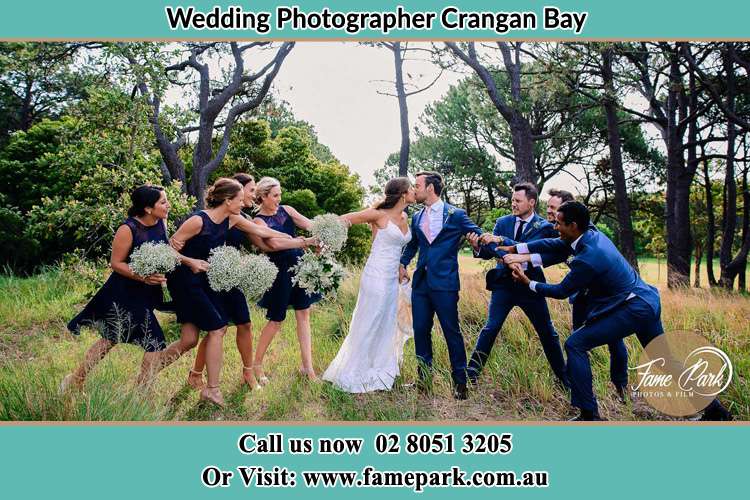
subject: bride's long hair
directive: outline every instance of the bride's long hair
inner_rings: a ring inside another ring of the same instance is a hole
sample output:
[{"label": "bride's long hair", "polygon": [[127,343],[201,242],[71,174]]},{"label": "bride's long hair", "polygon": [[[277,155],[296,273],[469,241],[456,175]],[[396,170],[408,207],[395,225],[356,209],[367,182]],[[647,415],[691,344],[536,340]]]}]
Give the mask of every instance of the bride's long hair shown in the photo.
[{"label": "bride's long hair", "polygon": [[406,194],[411,186],[410,180],[406,177],[398,177],[389,180],[386,184],[384,190],[385,198],[379,202],[375,204],[374,209],[389,209],[394,207],[402,197],[402,196]]}]

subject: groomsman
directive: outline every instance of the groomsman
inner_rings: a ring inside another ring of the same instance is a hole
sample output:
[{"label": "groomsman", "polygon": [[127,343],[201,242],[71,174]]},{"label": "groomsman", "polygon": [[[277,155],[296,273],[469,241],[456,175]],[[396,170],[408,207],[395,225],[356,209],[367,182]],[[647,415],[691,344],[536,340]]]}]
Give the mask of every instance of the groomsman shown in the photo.
[{"label": "groomsman", "polygon": [[[565,343],[569,379],[571,386],[571,403],[580,409],[580,415],[574,420],[601,420],[592,386],[592,375],[588,352],[595,347],[613,342],[635,333],[640,343],[645,347],[650,341],[663,332],[660,316],[661,311],[660,298],[657,289],[645,283],[605,235],[591,228],[589,211],[583,204],[574,201],[561,204],[556,215],[556,228],[560,234],[560,238],[531,242],[522,249],[531,252],[567,251],[566,246],[575,255],[570,263],[570,271],[560,284],[548,284],[529,279],[518,264],[514,264],[513,273],[514,278],[539,296],[564,299],[581,290],[588,290],[588,305],[585,324],[573,332]],[[703,418],[727,420],[732,416],[715,400],[707,409]],[[519,245],[507,249],[512,253],[518,249]]]},{"label": "groomsman", "polygon": [[[512,214],[497,219],[492,235],[487,235],[481,239],[475,234],[467,234],[467,239],[473,246],[477,257],[485,259],[498,258],[498,266],[489,272],[486,279],[487,289],[492,291],[487,322],[480,333],[467,370],[469,379],[475,383],[491,351],[496,338],[510,311],[517,306],[526,314],[536,331],[549,364],[562,386],[568,387],[565,363],[558,335],[552,323],[546,300],[542,297],[513,281],[508,270],[500,258],[506,253],[497,249],[497,244],[512,245],[518,242],[528,242],[540,239],[558,237],[553,225],[535,213],[538,197],[538,189],[531,183],[515,184],[512,199]],[[533,267],[529,267],[528,273],[537,281],[545,282],[540,256],[536,255]]]},{"label": "groomsman", "polygon": [[[626,400],[628,377],[627,367],[628,361],[628,353],[623,339],[618,339],[608,345],[610,356],[610,379],[615,388],[620,400],[625,404]],[[587,289],[573,294],[569,299],[572,311],[572,329],[574,330],[582,326],[585,321],[587,313]],[[549,197],[547,203],[546,218],[552,225],[556,224],[556,214],[558,209],[564,202],[575,201],[573,194],[568,191],[559,189],[551,189],[548,191]],[[532,256],[528,254],[523,255],[515,254],[507,254],[504,258],[505,265],[510,265],[514,263],[532,262]],[[548,255],[533,258],[533,262],[542,261],[545,267],[559,262],[559,258]],[[555,230],[555,238],[560,234]],[[592,224],[590,228],[596,228]]]}]

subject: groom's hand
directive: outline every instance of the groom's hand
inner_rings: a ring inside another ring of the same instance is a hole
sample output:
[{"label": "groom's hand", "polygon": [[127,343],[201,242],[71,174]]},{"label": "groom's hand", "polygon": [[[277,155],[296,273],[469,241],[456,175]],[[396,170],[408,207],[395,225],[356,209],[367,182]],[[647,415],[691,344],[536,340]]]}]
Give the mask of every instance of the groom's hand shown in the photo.
[{"label": "groom's hand", "polygon": [[480,236],[475,233],[467,233],[465,236],[466,240],[471,244],[475,251],[479,251],[479,244],[480,246],[479,240]]},{"label": "groom's hand", "polygon": [[483,245],[485,245],[491,243],[501,243],[502,241],[502,237],[499,237],[494,235],[490,233],[483,233],[479,238],[479,243]]},{"label": "groom's hand", "polygon": [[400,265],[399,270],[399,282],[402,283],[405,281],[409,281],[409,275],[407,270],[404,265]]}]

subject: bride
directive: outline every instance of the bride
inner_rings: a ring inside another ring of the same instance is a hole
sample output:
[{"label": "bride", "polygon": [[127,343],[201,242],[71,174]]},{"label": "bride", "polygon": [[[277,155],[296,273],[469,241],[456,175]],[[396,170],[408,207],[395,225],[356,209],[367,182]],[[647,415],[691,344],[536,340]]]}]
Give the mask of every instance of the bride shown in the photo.
[{"label": "bride", "polygon": [[391,389],[399,370],[405,341],[410,334],[411,318],[406,321],[398,321],[399,295],[398,269],[402,249],[412,238],[405,210],[406,206],[415,202],[415,191],[407,177],[390,179],[385,186],[385,199],[372,208],[341,216],[348,224],[369,223],[374,233],[371,251],[361,276],[358,298],[351,321],[349,332],[336,356],[322,376],[344,391],[357,393]]}]

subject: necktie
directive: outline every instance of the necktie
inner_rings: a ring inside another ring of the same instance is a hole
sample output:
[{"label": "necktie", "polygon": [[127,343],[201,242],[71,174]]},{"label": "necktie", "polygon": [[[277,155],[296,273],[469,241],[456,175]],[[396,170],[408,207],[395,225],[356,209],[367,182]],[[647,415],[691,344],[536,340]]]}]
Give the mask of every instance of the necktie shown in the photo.
[{"label": "necktie", "polygon": [[523,228],[526,222],[523,220],[519,220],[519,224],[515,234],[514,240],[519,243],[523,232]]},{"label": "necktie", "polygon": [[426,207],[422,215],[422,219],[420,223],[423,232],[427,239],[431,243],[432,241],[432,237],[430,229],[430,211],[429,207]]}]

